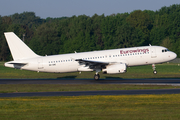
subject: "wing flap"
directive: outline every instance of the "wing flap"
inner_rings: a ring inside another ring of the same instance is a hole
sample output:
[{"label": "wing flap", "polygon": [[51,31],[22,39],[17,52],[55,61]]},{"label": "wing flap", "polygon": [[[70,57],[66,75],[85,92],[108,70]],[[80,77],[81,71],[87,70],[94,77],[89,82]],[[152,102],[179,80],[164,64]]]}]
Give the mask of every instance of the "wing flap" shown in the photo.
[{"label": "wing flap", "polygon": [[79,62],[79,64],[82,64],[86,66],[89,66],[90,69],[95,69],[99,68],[99,69],[103,68],[111,63],[108,62],[96,61],[87,60],[79,59],[74,60]]}]

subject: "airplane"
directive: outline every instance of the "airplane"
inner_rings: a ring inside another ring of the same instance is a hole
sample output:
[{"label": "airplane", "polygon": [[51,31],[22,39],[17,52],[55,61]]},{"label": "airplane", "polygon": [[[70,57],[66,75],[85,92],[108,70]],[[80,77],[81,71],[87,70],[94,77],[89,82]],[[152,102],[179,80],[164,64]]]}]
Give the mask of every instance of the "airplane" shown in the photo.
[{"label": "airplane", "polygon": [[95,51],[76,53],[78,52],[67,54],[54,55],[46,56],[42,56],[38,55],[31,50],[15,33],[11,32],[5,32],[4,34],[8,44],[11,53],[13,58],[13,61],[5,62],[4,66],[18,69],[35,71],[40,72],[64,73],[69,72],[95,71],[94,79],[97,80],[100,78],[99,72],[103,71],[101,72],[108,74],[113,74],[124,73],[127,71],[127,67],[131,66],[135,66],[146,65],[152,64],[153,69],[153,73],[156,74],[157,72],[155,69],[155,64],[160,63],[171,61],[177,57],[176,53],[170,51],[166,48],[161,46],[146,46],[126,48],[115,49],[107,50]]}]

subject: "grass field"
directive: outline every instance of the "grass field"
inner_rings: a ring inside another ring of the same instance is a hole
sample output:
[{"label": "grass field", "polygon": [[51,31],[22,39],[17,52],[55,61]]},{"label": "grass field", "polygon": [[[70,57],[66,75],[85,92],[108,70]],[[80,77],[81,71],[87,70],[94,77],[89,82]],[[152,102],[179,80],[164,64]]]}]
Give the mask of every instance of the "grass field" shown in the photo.
[{"label": "grass field", "polygon": [[0,119],[3,120],[11,120],[9,119],[18,120],[22,119],[29,120],[37,120],[41,119],[46,120],[54,119],[61,120],[87,120],[91,119],[110,120],[120,119],[125,120],[156,120],[176,120],[180,119],[180,103],[179,98],[180,100],[180,94],[175,94],[171,95],[131,95],[109,96],[88,96],[66,97],[33,97],[11,98],[0,98]]}]

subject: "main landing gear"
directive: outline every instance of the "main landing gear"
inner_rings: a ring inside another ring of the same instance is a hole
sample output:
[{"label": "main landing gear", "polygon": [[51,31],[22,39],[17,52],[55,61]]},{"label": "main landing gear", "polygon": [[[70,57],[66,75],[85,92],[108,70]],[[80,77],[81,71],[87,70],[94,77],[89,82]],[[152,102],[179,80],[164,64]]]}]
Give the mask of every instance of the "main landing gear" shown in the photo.
[{"label": "main landing gear", "polygon": [[99,72],[102,70],[98,69],[97,68],[95,75],[94,76],[94,80],[99,80],[100,76],[98,73]]},{"label": "main landing gear", "polygon": [[153,73],[156,74],[157,74],[157,70],[156,72],[155,67],[156,69],[155,64],[152,64]]},{"label": "main landing gear", "polygon": [[99,74],[95,74],[94,76],[94,80],[99,80],[100,76]]}]

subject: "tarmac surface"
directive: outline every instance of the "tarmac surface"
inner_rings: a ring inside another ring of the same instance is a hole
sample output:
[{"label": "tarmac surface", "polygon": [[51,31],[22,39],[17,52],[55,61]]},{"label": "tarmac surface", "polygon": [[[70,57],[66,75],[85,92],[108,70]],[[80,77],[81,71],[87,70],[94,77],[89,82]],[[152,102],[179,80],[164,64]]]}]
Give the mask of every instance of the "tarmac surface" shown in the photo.
[{"label": "tarmac surface", "polygon": [[159,89],[155,90],[124,90],[108,91],[80,91],[64,92],[40,92],[24,93],[0,93],[0,97],[22,97],[39,96],[74,96],[91,95],[132,95],[149,94],[178,94],[180,93],[180,89]]},{"label": "tarmac surface", "polygon": [[128,79],[114,78],[102,79],[95,81],[97,80],[91,79],[77,79],[66,78],[62,79],[0,79],[0,84],[146,84],[165,85],[180,85],[180,78],[157,78],[141,79]]},{"label": "tarmac surface", "polygon": [[[125,79],[111,78],[109,79],[101,79],[97,81],[96,81],[92,79],[0,79],[0,84],[128,84],[147,85],[169,85],[180,86],[180,79],[175,79],[171,78],[167,79],[158,79],[154,78],[150,79]],[[41,92],[23,93],[0,93],[0,97],[16,97],[35,96],[72,96],[91,95],[129,95],[148,94],[176,94],[180,93],[180,89],[159,89],[155,90],[118,90],[100,91],[81,91],[63,92]]]}]

